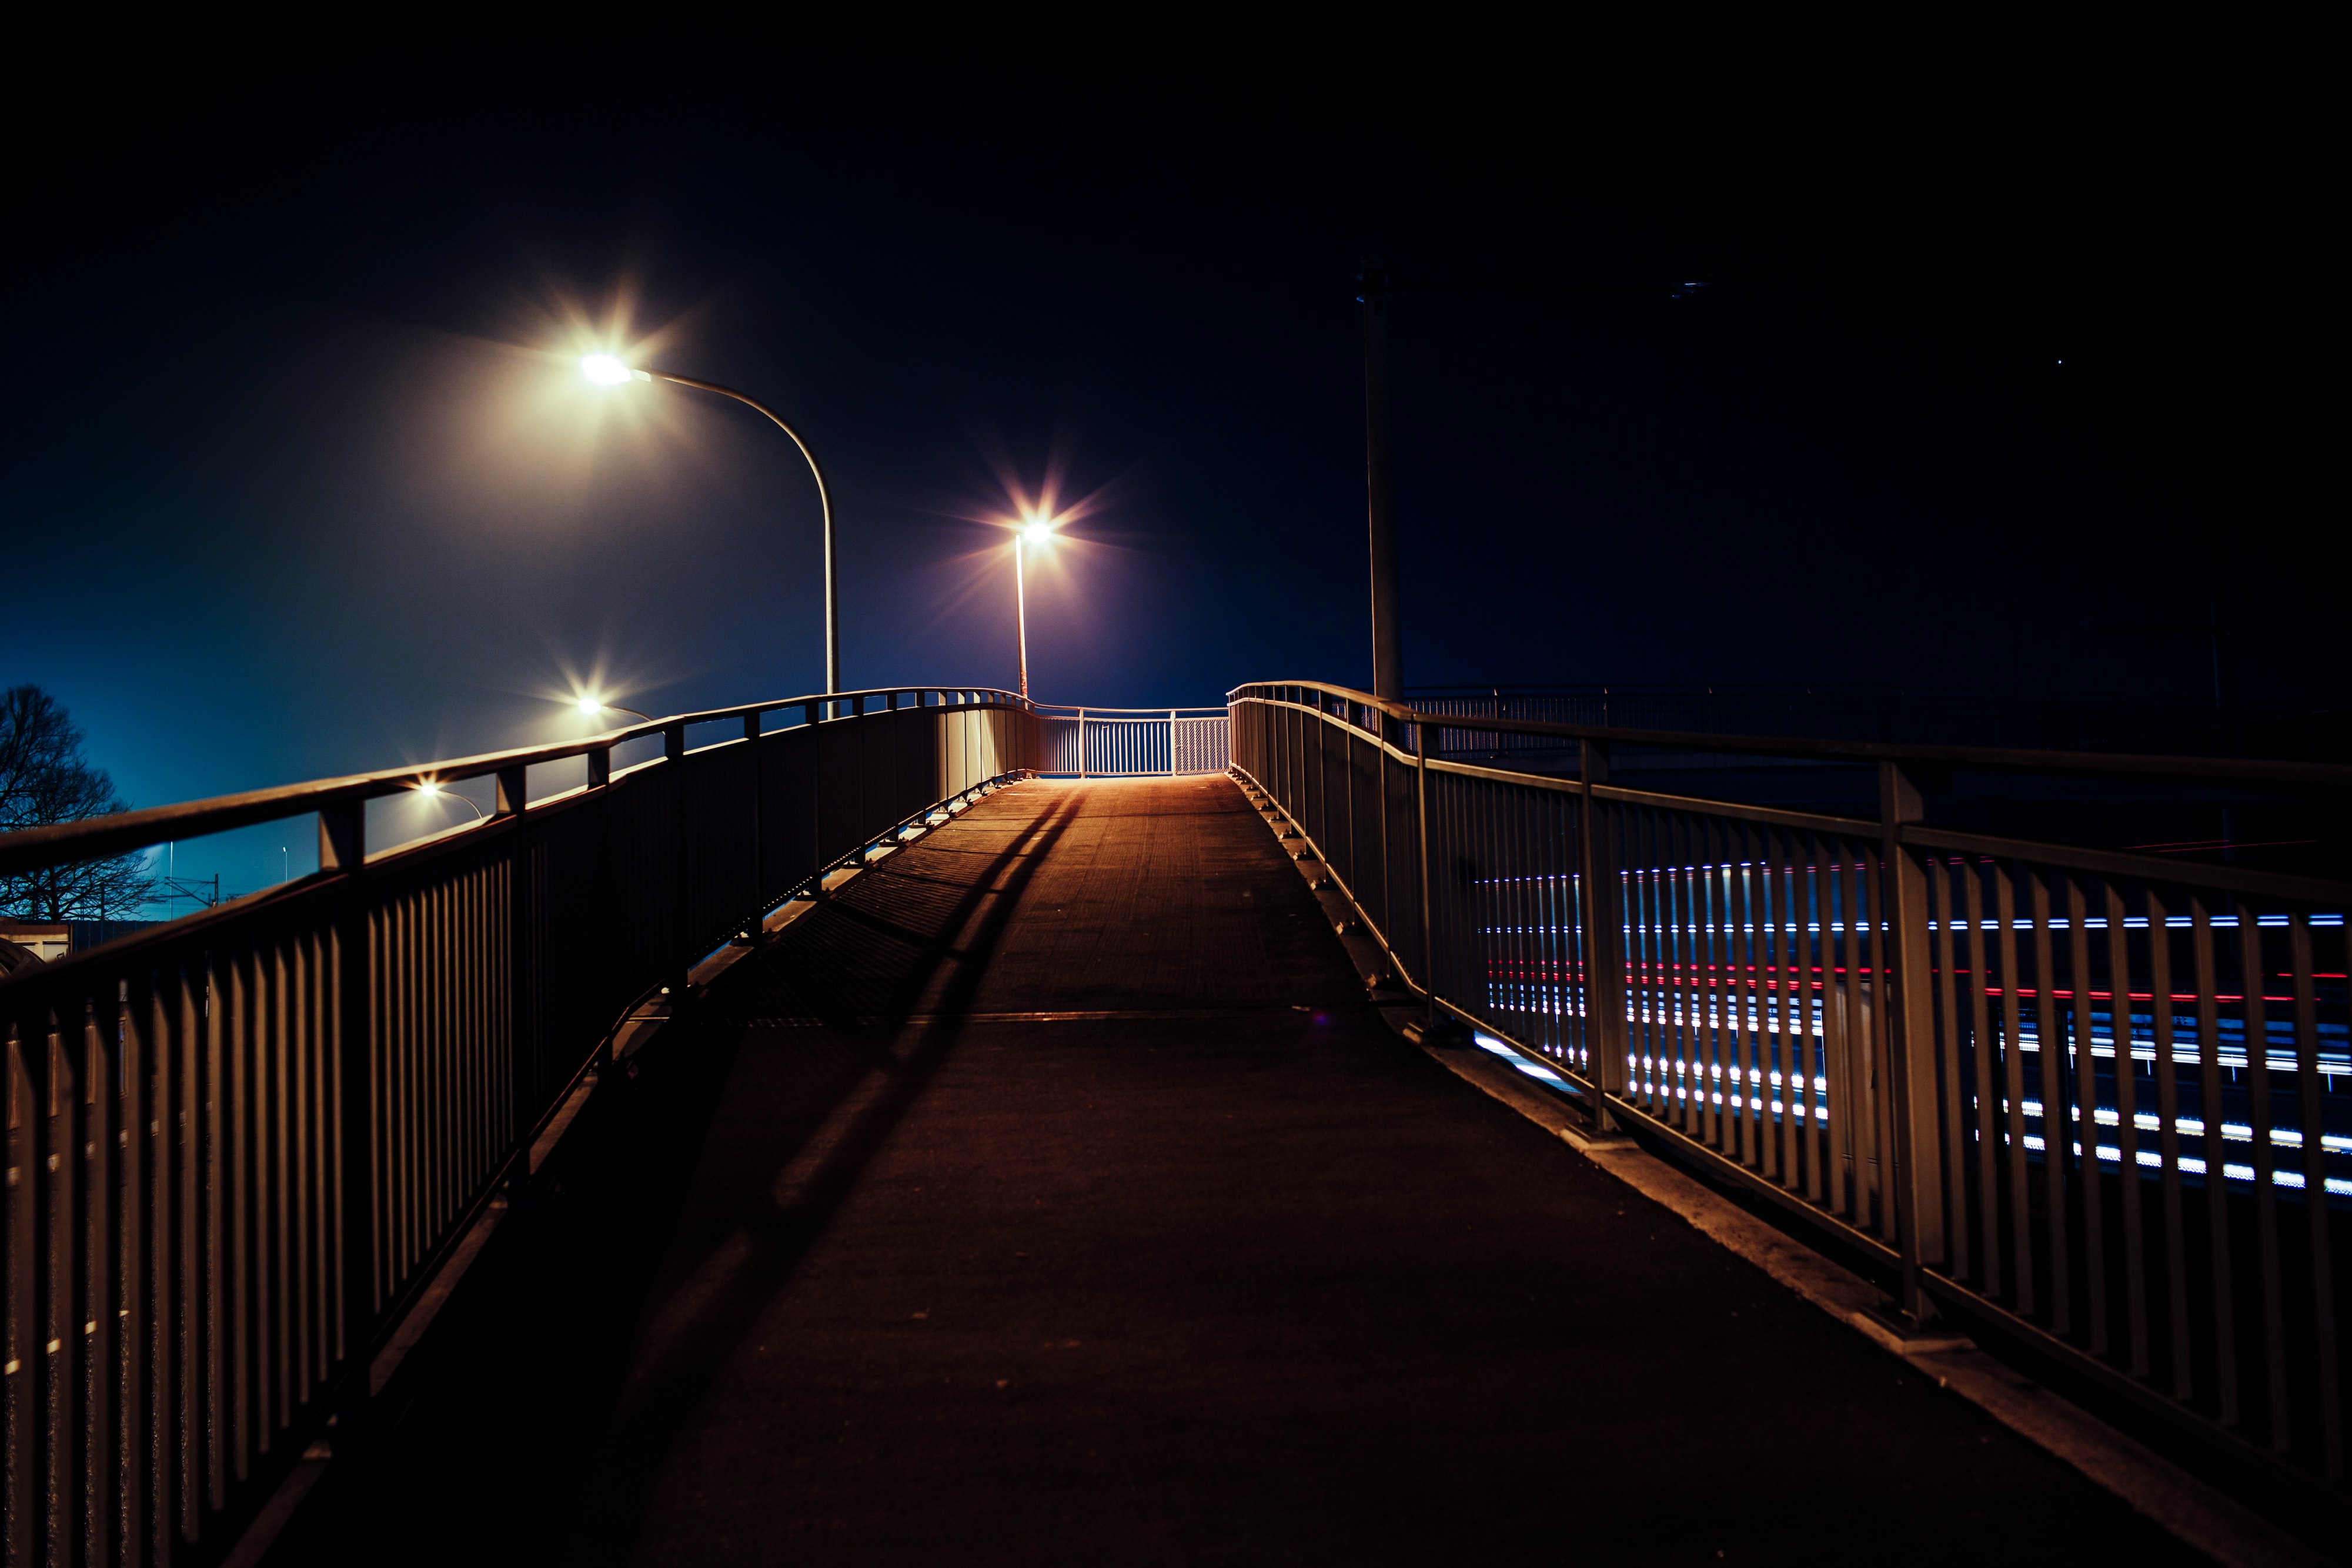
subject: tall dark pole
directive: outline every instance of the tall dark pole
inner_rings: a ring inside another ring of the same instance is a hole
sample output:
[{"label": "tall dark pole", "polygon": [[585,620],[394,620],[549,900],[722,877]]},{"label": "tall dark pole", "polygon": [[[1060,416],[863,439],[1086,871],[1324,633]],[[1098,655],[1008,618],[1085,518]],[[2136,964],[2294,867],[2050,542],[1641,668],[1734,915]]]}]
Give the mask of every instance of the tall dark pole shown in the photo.
[{"label": "tall dark pole", "polygon": [[1399,637],[1391,422],[1387,355],[1387,277],[1379,268],[1367,265],[1360,276],[1364,332],[1370,559],[1374,695],[1402,702],[1402,655]]},{"label": "tall dark pole", "polygon": [[1025,699],[1029,696],[1029,674],[1026,646],[1024,538],[1017,532],[1014,538],[1016,576],[1016,609],[1019,656],[1018,665],[1020,695]]},{"label": "tall dark pole", "polygon": [[1708,287],[1704,281],[1685,281],[1677,285],[1537,280],[1481,282],[1401,281],[1391,277],[1377,262],[1367,261],[1359,270],[1359,300],[1363,308],[1366,392],[1368,493],[1374,695],[1403,702],[1396,562],[1386,311],[1389,300],[1399,292],[1440,293],[1583,294],[1683,298]]}]

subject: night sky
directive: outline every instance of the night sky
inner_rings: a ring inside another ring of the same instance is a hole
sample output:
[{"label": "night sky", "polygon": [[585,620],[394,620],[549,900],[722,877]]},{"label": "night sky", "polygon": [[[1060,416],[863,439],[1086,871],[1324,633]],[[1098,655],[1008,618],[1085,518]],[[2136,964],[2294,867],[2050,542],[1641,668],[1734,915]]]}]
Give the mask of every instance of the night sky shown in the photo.
[{"label": "night sky", "polygon": [[[138,805],[576,733],[559,700],[586,684],[655,713],[814,691],[822,683],[815,499],[797,454],[746,410],[669,387],[588,388],[575,356],[594,346],[751,392],[799,424],[838,493],[845,684],[1014,683],[1011,563],[987,517],[1051,482],[1078,541],[1031,585],[1033,674],[1042,698],[1104,705],[1211,705],[1238,681],[1299,675],[1368,684],[1359,260],[1375,255],[1404,278],[1707,279],[1691,300],[1418,296],[1397,304],[1392,341],[1407,682],[1807,681],[2210,702],[2207,646],[2194,636],[2084,625],[2227,621],[2230,689],[2247,702],[2337,702],[2341,653],[2340,319],[2330,211],[2340,204],[2317,50],[2284,36],[1723,36],[1232,37],[1199,36],[761,42],[717,36],[569,48],[520,45],[264,65],[214,38],[59,46],[9,113],[11,372],[0,380],[0,680],[49,686],[89,731],[89,751]],[[261,880],[276,838],[222,862],[232,888]]]}]

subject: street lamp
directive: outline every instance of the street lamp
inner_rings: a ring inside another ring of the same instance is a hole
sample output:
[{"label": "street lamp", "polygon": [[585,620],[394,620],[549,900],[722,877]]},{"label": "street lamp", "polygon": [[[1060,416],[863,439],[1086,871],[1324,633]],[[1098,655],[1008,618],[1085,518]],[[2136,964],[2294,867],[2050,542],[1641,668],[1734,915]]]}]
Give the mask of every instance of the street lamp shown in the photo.
[{"label": "street lamp", "polygon": [[436,779],[428,779],[420,781],[415,787],[418,793],[429,800],[453,800],[467,805],[475,813],[478,819],[487,820],[487,816],[477,803],[464,795],[444,789]]},{"label": "street lamp", "polygon": [[1013,546],[1016,571],[1016,610],[1019,646],[1019,691],[1024,700],[1029,697],[1029,677],[1026,642],[1025,591],[1025,556],[1030,546],[1046,548],[1054,541],[1056,520],[1043,514],[1032,512],[1016,530]]},{"label": "street lamp", "polygon": [[825,687],[828,694],[841,689],[840,679],[835,524],[829,491],[820,465],[804,439],[772,410],[743,392],[720,384],[674,374],[632,368],[612,354],[593,353],[583,357],[580,365],[586,379],[599,386],[618,386],[632,381],[666,382],[733,399],[768,418],[792,440],[810,466],[817,486],[823,518]]},{"label": "street lamp", "polygon": [[604,712],[618,712],[630,715],[646,722],[653,722],[652,716],[636,709],[605,702],[593,695],[583,695],[577,699],[575,706],[580,714],[593,717]]}]

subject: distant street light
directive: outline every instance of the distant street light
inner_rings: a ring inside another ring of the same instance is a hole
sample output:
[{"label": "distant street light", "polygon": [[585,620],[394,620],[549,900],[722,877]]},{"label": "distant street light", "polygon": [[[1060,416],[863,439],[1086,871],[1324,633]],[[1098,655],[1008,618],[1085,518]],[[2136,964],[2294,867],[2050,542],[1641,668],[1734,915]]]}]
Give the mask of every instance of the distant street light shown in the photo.
[{"label": "distant street light", "polygon": [[586,380],[602,386],[617,386],[632,381],[666,382],[731,398],[762,414],[791,438],[809,465],[818,490],[823,520],[825,689],[828,693],[841,690],[839,648],[835,524],[829,492],[821,466],[806,442],[775,413],[745,393],[724,385],[665,372],[632,368],[614,356],[604,352],[584,356],[580,364]]},{"label": "distant street light", "polygon": [[592,695],[583,695],[577,700],[575,706],[580,713],[592,717],[604,712],[618,712],[627,714],[647,722],[653,722],[651,716],[629,707],[606,702]]},{"label": "distant street light", "polygon": [[1024,559],[1029,547],[1046,548],[1055,539],[1056,520],[1042,514],[1030,513],[1025,523],[1016,529],[1013,547],[1016,570],[1016,610],[1019,648],[1019,690],[1023,699],[1029,697],[1029,673],[1026,643],[1025,577]]}]

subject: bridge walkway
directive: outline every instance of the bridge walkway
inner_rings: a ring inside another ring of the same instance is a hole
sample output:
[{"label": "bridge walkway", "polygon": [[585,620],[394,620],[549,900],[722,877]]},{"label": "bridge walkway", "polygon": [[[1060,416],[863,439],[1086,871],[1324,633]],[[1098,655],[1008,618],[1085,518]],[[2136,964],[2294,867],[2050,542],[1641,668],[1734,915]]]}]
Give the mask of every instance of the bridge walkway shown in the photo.
[{"label": "bridge walkway", "polygon": [[644,1053],[642,1073],[598,1097],[538,1206],[510,1221],[403,1416],[362,1464],[337,1466],[271,1561],[718,1563],[2176,1562],[2192,1554],[2087,1480],[1828,1318],[1388,1032],[1298,875],[1231,782],[1212,779],[1014,785],[857,877],[719,980],[696,1021]]}]

